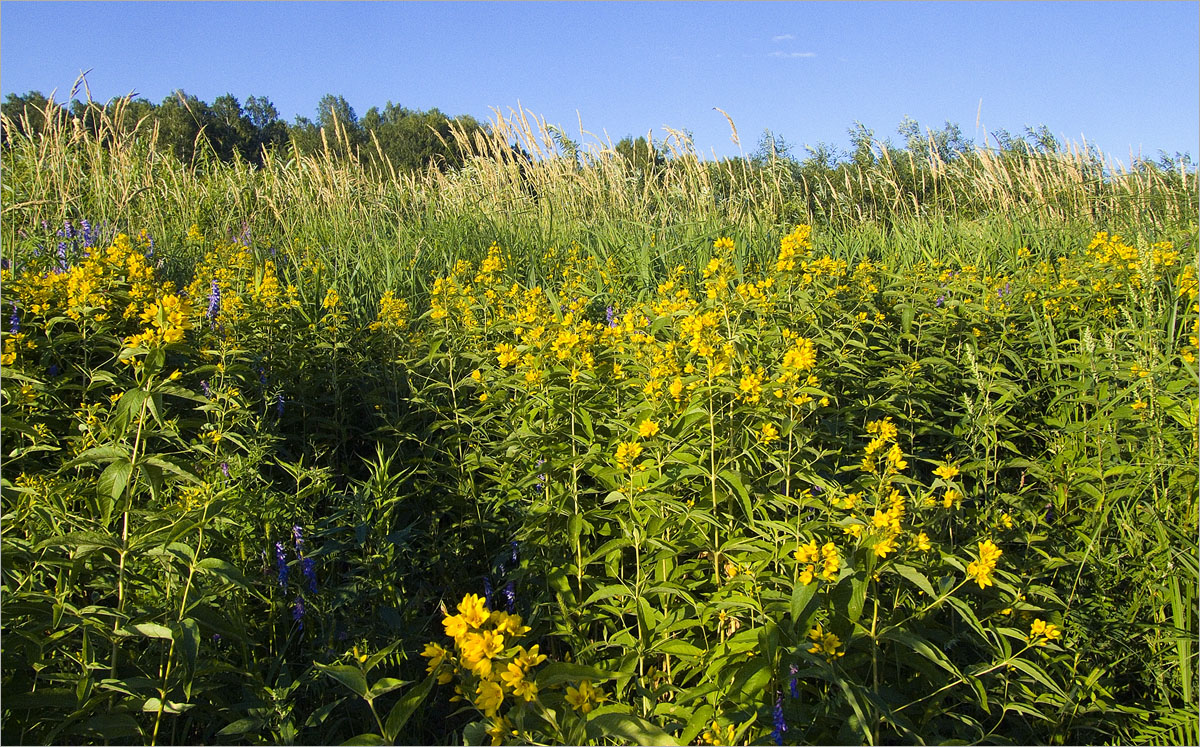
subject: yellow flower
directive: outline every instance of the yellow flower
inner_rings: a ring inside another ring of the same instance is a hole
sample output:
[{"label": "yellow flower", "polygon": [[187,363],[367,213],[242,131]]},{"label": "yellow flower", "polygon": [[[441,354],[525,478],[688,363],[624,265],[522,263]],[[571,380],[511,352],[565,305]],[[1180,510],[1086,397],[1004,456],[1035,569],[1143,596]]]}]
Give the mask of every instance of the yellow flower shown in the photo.
[{"label": "yellow flower", "polygon": [[734,724],[729,724],[723,729],[718,722],[714,720],[711,723],[709,728],[703,732],[700,738],[703,743],[709,745],[732,745],[736,737],[736,729]]},{"label": "yellow flower", "polygon": [[779,430],[770,422],[762,424],[757,435],[761,444],[767,445],[779,439]]},{"label": "yellow flower", "polygon": [[896,551],[896,540],[895,535],[889,534],[875,543],[872,548],[876,556],[886,559],[886,554]]},{"label": "yellow flower", "polygon": [[1047,623],[1043,620],[1037,617],[1032,624],[1030,633],[1028,639],[1040,646],[1044,646],[1049,642],[1057,639],[1061,637],[1061,630],[1055,625],[1051,623]]},{"label": "yellow flower", "polygon": [[974,579],[981,589],[993,584],[991,577],[1002,551],[989,539],[979,544],[979,560],[973,561],[968,565],[966,573],[969,578]]},{"label": "yellow flower", "polygon": [[491,745],[495,747],[502,744],[505,736],[510,735],[516,736],[517,732],[513,730],[510,722],[504,716],[497,719],[494,717],[486,732],[491,738]]},{"label": "yellow flower", "polygon": [[728,237],[721,237],[716,240],[713,245],[714,249],[718,251],[730,251],[734,249],[734,243],[732,239]]},{"label": "yellow flower", "polygon": [[521,697],[527,701],[531,701],[536,697],[538,689],[537,683],[525,680],[525,670],[517,662],[510,662],[507,666],[506,671],[501,674],[501,679],[506,686],[513,690],[514,695]]},{"label": "yellow flower", "polygon": [[639,435],[643,438],[649,438],[654,436],[660,431],[658,424],[652,420],[648,419],[641,422],[638,428]]},{"label": "yellow flower", "polygon": [[932,545],[928,536],[925,532],[921,531],[914,540],[914,546],[921,551],[928,551],[932,549]]},{"label": "yellow flower", "polygon": [[495,626],[496,631],[514,637],[518,637],[532,629],[523,625],[521,615],[509,613],[501,610],[491,612],[490,620]]},{"label": "yellow flower", "polygon": [[960,472],[959,467],[952,465],[941,465],[933,471],[936,476],[948,481],[957,476]]},{"label": "yellow flower", "polygon": [[446,635],[457,640],[466,634],[469,629],[469,626],[462,616],[458,615],[448,616],[443,619],[443,625],[445,629]]},{"label": "yellow flower", "polygon": [[479,628],[490,619],[490,612],[487,608],[484,599],[474,594],[467,594],[460,603],[457,608],[466,624],[472,628]]},{"label": "yellow flower", "polygon": [[522,647],[518,647],[518,651],[515,660],[518,663],[527,671],[538,665],[546,660],[546,655],[539,653],[539,645],[536,644],[527,650]]},{"label": "yellow flower", "polygon": [[619,442],[617,448],[615,457],[618,466],[623,469],[628,469],[633,466],[635,460],[641,455],[642,451],[641,445],[634,442]]},{"label": "yellow flower", "polygon": [[503,700],[503,690],[500,684],[490,681],[484,681],[479,684],[476,689],[477,697],[474,704],[489,717],[495,716]]},{"label": "yellow flower", "polygon": [[842,646],[842,643],[836,634],[824,632],[821,624],[817,624],[809,633],[810,640],[814,641],[813,645],[808,649],[808,653],[819,654],[824,654],[829,661],[834,658],[844,656],[844,651],[837,650]]},{"label": "yellow flower", "polygon": [[586,714],[593,710],[595,704],[599,704],[605,701],[608,697],[586,680],[579,683],[578,688],[568,686],[566,694],[566,701],[578,712]]},{"label": "yellow flower", "polygon": [[460,645],[465,659],[471,662],[475,662],[484,659],[491,659],[496,657],[503,649],[504,636],[496,631],[485,630],[478,633],[467,633],[463,638]]}]

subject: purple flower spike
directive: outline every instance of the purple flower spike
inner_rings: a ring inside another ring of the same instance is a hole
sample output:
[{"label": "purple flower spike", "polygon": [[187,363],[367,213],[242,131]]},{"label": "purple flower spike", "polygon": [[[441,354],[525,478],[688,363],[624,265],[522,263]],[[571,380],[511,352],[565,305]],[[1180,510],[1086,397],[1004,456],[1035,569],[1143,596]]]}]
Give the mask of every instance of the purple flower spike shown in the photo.
[{"label": "purple flower spike", "polygon": [[294,602],[293,611],[293,619],[298,625],[299,629],[303,630],[303,619],[305,612],[305,608],[301,598],[297,597]]},{"label": "purple flower spike", "polygon": [[507,612],[514,613],[516,604],[515,583],[510,580],[502,590],[500,594],[504,597]]},{"label": "purple flower spike", "polygon": [[221,299],[220,290],[217,282],[214,278],[212,282],[208,303],[208,309],[207,314],[210,319],[215,320],[220,311],[221,305]]},{"label": "purple flower spike", "polygon": [[305,557],[301,559],[301,567],[302,573],[307,583],[307,588],[309,592],[315,594],[318,590],[318,586],[315,573],[315,565],[313,559],[309,557]]},{"label": "purple flower spike", "polygon": [[282,542],[276,542],[275,546],[278,574],[278,579],[280,586],[286,588],[288,577],[288,567],[284,547]]},{"label": "purple flower spike", "polygon": [[783,711],[783,698],[782,693],[777,693],[777,698],[774,709],[774,728],[772,735],[776,745],[783,745],[783,732],[787,731],[787,726]]}]

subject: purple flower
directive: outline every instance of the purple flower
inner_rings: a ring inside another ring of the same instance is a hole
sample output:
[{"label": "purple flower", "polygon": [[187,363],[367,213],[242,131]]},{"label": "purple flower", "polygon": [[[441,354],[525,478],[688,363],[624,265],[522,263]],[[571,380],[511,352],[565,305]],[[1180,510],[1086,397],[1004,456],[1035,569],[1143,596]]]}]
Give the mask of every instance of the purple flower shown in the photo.
[{"label": "purple flower", "polygon": [[12,305],[12,311],[9,322],[9,330],[10,334],[18,334],[20,327],[20,321],[17,304],[14,302]]},{"label": "purple flower", "polygon": [[221,635],[218,633],[214,633],[212,636],[212,640],[214,644],[219,644],[221,640]]},{"label": "purple flower", "polygon": [[511,561],[515,566],[518,562],[518,542],[514,540],[510,543],[511,545]]},{"label": "purple flower", "polygon": [[485,605],[490,607],[493,593],[493,588],[489,578],[485,576],[483,579],[483,588]]},{"label": "purple flower", "polygon": [[783,745],[783,734],[787,729],[787,725],[784,717],[783,708],[783,697],[781,692],[778,693],[774,709],[774,729],[772,733],[772,737],[777,745]]},{"label": "purple flower", "polygon": [[315,594],[318,590],[317,580],[316,580],[314,560],[310,557],[303,557],[301,560],[301,567],[302,573],[307,582],[308,591]]},{"label": "purple flower", "polygon": [[943,304],[945,299],[945,295],[944,293],[938,297],[935,302],[935,307],[941,307]]},{"label": "purple flower", "polygon": [[203,380],[199,383],[206,398],[207,397],[211,397],[211,391],[207,381]]},{"label": "purple flower", "polygon": [[74,234],[72,225],[70,221],[64,221],[63,227],[60,231],[56,232],[57,237],[72,238]]},{"label": "purple flower", "polygon": [[288,577],[288,566],[282,542],[275,542],[275,550],[278,573],[278,579],[280,586],[286,588]]},{"label": "purple flower", "polygon": [[49,377],[58,377],[60,370],[58,365],[54,364],[50,364],[47,370]]},{"label": "purple flower", "polygon": [[305,612],[305,608],[302,600],[299,596],[295,598],[292,615],[294,620],[298,625],[299,629],[303,630],[303,619]]},{"label": "purple flower", "polygon": [[284,406],[285,400],[283,394],[279,393],[276,399],[276,409],[278,417],[282,417],[284,413]]},{"label": "purple flower", "polygon": [[790,664],[789,669],[790,678],[789,680],[790,694],[793,699],[798,699],[799,697],[797,675],[799,670],[797,664]]},{"label": "purple flower", "polygon": [[609,327],[613,327],[617,326],[615,319],[615,310],[613,306],[610,305],[606,307],[606,322]]},{"label": "purple flower", "polygon": [[507,612],[512,613],[515,611],[516,600],[515,587],[514,582],[509,581],[502,590],[501,593],[505,601]]},{"label": "purple flower", "polygon": [[292,534],[296,550],[298,556],[303,554],[304,548],[304,541],[302,528],[298,525],[294,525],[292,528]]},{"label": "purple flower", "polygon": [[68,267],[67,252],[67,248],[65,242],[59,242],[58,245],[57,252],[59,260],[59,265],[58,269],[61,271],[65,271]]},{"label": "purple flower", "polygon": [[220,311],[221,303],[221,299],[220,290],[217,281],[214,279],[211,284],[211,288],[208,303],[207,316],[211,319],[215,320]]},{"label": "purple flower", "polygon": [[87,248],[92,248],[95,244],[95,238],[89,221],[85,219],[81,219],[80,224],[82,228],[83,245]]},{"label": "purple flower", "polygon": [[227,462],[223,462],[220,464],[220,468],[225,478],[228,479],[230,475],[229,467]]}]

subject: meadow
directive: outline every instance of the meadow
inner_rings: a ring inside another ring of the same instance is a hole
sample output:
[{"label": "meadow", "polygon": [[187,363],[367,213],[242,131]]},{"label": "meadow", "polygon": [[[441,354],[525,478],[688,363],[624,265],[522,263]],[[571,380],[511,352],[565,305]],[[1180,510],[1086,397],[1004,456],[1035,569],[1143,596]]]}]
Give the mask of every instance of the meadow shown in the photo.
[{"label": "meadow", "polygon": [[2,726],[4,743],[443,744],[1196,744],[1198,727],[1197,171],[1185,167],[1116,169],[1085,148],[982,150],[955,158],[882,148],[867,162],[806,170],[782,159],[703,161],[683,132],[661,144],[664,160],[639,164],[603,146],[565,150],[560,132],[524,112],[497,115],[489,130],[457,135],[471,156],[460,169],[399,172],[348,155],[269,152],[260,167],[160,153],[152,130],[103,114],[96,132],[47,109],[47,129],[5,141],[2,220]]}]

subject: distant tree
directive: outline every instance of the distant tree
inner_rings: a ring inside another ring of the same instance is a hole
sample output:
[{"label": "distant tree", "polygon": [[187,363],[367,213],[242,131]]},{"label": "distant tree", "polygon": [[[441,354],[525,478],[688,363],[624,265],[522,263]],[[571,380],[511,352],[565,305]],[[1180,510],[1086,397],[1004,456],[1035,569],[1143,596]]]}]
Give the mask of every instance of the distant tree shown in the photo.
[{"label": "distant tree", "polygon": [[206,136],[220,158],[226,161],[232,160],[235,155],[246,161],[260,162],[258,153],[254,147],[256,129],[244,112],[237,98],[228,93],[215,99],[210,108],[211,116],[206,123]]},{"label": "distant tree", "polygon": [[626,136],[616,143],[615,150],[637,173],[646,174],[651,173],[662,167],[666,162],[665,155],[654,147],[643,135],[635,139],[631,136]]},{"label": "distant tree", "polygon": [[859,167],[864,168],[869,167],[875,163],[876,157],[874,150],[874,131],[868,128],[857,120],[848,131],[850,137],[851,149],[849,156],[850,162]]},{"label": "distant tree", "polygon": [[[10,93],[0,106],[0,110],[15,129],[15,134],[28,135],[43,132],[45,125],[45,114],[49,101],[47,97],[39,91],[30,91],[23,95]],[[0,133],[0,142],[8,143],[10,135],[6,126]]]},{"label": "distant tree", "polygon": [[182,90],[177,90],[163,99],[155,112],[155,116],[159,129],[159,145],[171,151],[182,161],[191,162],[195,157],[200,135],[205,126],[213,117],[206,103]]},{"label": "distant tree", "polygon": [[332,152],[336,155],[345,156],[356,152],[367,140],[354,111],[345,98],[339,95],[326,94],[318,101],[316,127],[325,130],[325,137]]},{"label": "distant tree", "polygon": [[751,161],[759,165],[763,165],[777,161],[786,160],[794,161],[791,144],[786,141],[782,135],[775,134],[769,129],[765,129],[757,144],[757,148],[751,156]]},{"label": "distant tree", "polygon": [[267,97],[249,96],[243,107],[243,111],[253,127],[252,151],[256,156],[250,160],[256,163],[260,162],[263,149],[272,150],[282,147],[288,142],[288,126],[279,116],[277,109]]}]

